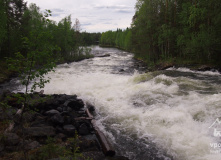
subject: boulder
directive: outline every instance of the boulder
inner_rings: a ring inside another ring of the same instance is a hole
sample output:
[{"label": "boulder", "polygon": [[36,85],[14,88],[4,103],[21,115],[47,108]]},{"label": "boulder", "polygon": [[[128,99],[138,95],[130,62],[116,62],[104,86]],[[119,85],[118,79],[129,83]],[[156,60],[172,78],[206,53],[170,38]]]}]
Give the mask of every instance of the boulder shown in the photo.
[{"label": "boulder", "polygon": [[60,104],[64,104],[67,99],[66,95],[62,95],[57,99]]},{"label": "boulder", "polygon": [[75,134],[76,128],[72,125],[64,125],[63,128],[66,135],[70,136],[74,136]]},{"label": "boulder", "polygon": [[211,67],[206,65],[202,65],[204,66],[201,66],[196,70],[201,71],[210,71],[211,69]]},{"label": "boulder", "polygon": [[95,57],[110,57],[110,54],[105,54],[103,55],[98,55]]},{"label": "boulder", "polygon": [[47,114],[45,115],[52,116],[56,114],[60,114],[60,112],[54,109],[53,109],[51,110],[50,110],[44,113]]},{"label": "boulder", "polygon": [[63,111],[66,112],[71,112],[72,111],[71,107],[67,106],[63,106]]},{"label": "boulder", "polygon": [[69,107],[76,111],[77,111],[82,108],[84,107],[84,102],[80,99],[71,99],[67,100],[64,104],[64,105]]},{"label": "boulder", "polygon": [[125,70],[124,69],[120,69],[119,72],[124,72]]},{"label": "boulder", "polygon": [[51,126],[43,126],[41,127],[34,127],[26,128],[25,130],[25,134],[33,137],[38,137],[51,136],[55,136],[55,129]]},{"label": "boulder", "polygon": [[40,116],[41,115],[37,116],[33,122],[32,122],[30,126],[33,127],[40,127],[49,125],[47,124],[46,123],[46,117]]},{"label": "boulder", "polygon": [[95,108],[92,104],[88,103],[87,102],[87,107],[90,112],[94,112],[95,110]]},{"label": "boulder", "polygon": [[53,124],[57,125],[58,124],[63,124],[64,122],[64,118],[60,115],[62,114],[56,114],[50,118],[50,120]]}]

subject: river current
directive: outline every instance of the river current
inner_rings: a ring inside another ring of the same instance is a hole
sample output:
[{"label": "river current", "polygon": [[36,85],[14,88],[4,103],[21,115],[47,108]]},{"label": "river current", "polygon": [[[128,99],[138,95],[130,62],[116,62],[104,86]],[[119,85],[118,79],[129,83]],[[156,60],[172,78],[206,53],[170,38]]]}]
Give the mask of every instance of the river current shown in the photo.
[{"label": "river current", "polygon": [[[221,75],[217,72],[200,72],[194,71],[184,68],[170,68],[164,71],[149,72],[145,73],[145,67],[133,59],[133,54],[116,49],[110,48],[101,48],[95,45],[92,50],[93,55],[111,55],[104,57],[98,57],[68,64],[58,65],[54,72],[47,74],[51,79],[49,84],[46,84],[44,90],[46,94],[76,94],[86,102],[90,103],[96,107],[96,114],[97,123],[100,128],[105,134],[117,150],[118,154],[124,155],[133,160],[221,160],[221,154],[221,118]],[[18,87],[15,91],[22,91],[24,88]]]}]

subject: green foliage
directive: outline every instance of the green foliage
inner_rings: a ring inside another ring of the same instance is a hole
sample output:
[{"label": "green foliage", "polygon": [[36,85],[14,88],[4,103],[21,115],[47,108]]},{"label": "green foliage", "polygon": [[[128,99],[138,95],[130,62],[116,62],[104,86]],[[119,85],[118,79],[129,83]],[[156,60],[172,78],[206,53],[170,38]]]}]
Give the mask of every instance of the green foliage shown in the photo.
[{"label": "green foliage", "polygon": [[221,57],[221,46],[220,48],[221,40],[221,31],[220,27],[221,23],[221,2],[210,0],[212,1],[202,0],[189,1],[179,0],[168,0],[164,1],[158,0],[153,1],[151,0],[137,0],[136,7],[136,12],[133,18],[131,28],[123,31],[118,29],[117,31],[109,31],[102,33],[100,44],[106,46],[112,46],[117,47],[131,51],[132,50],[135,54],[136,58],[142,59],[151,65],[153,65],[163,61],[167,62],[175,59],[183,59],[184,62],[190,61],[193,63],[211,63],[220,65]]},{"label": "green foliage", "polygon": [[29,159],[32,160],[46,160],[59,157],[63,155],[65,151],[65,147],[59,146],[61,145],[56,144],[54,139],[50,137],[48,137],[46,141],[46,144],[41,147],[36,151],[31,153],[29,153]]},{"label": "green foliage", "polygon": [[69,145],[70,143],[70,147],[69,147],[67,151],[66,149],[65,157],[71,157],[72,160],[76,160],[81,157],[83,157],[82,153],[80,153],[79,148],[80,150],[79,145],[80,141],[78,136],[76,131],[75,134],[74,138],[69,138],[68,141]]},{"label": "green foliage", "polygon": [[81,40],[80,44],[83,46],[95,45],[99,43],[101,37],[101,33],[92,33],[82,32],[81,34],[80,32]]},{"label": "green foliage", "polygon": [[127,29],[123,31],[121,29],[117,29],[117,31],[111,31],[103,32],[101,36],[100,45],[104,46],[108,46],[117,47],[125,50],[129,50],[130,52],[131,48],[131,41],[132,43],[131,38],[132,34],[131,29]]},{"label": "green foliage", "polygon": [[[5,11],[4,2],[3,0],[0,0],[0,16],[1,14],[0,19],[0,25],[1,23],[0,28],[0,52],[2,48],[2,42],[3,44],[5,37],[6,39],[7,31],[7,19]],[[1,58],[1,54],[0,56]]]},{"label": "green foliage", "polygon": [[172,58],[182,58],[185,60],[191,60],[199,63],[215,63],[219,61],[221,57],[216,55],[220,52],[220,48],[215,50],[213,47],[218,45],[221,39],[219,35],[221,35],[215,29],[221,28],[215,23],[219,21],[217,17],[221,16],[216,13],[220,13],[220,2],[202,0],[200,1],[185,1],[179,0],[165,1],[137,0],[137,10],[133,20],[132,36],[133,42],[133,47],[136,54],[143,58],[147,56],[150,62],[155,62],[163,59],[166,60]]},{"label": "green foliage", "polygon": [[8,118],[8,113],[7,115],[8,110],[12,109],[10,108],[12,107],[8,105],[7,102],[0,102],[0,113],[2,117],[0,117],[4,120],[7,120]]}]

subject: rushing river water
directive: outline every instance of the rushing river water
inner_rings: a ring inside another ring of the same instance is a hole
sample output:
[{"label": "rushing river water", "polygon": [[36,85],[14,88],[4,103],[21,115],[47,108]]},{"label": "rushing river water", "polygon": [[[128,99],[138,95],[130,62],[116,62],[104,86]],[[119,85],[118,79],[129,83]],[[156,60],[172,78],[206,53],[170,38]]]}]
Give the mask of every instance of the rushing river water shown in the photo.
[{"label": "rushing river water", "polygon": [[[110,57],[98,57],[74,63],[59,65],[56,70],[48,75],[51,79],[50,83],[45,86],[44,90],[46,94],[76,94],[86,102],[93,104],[96,108],[97,116],[96,114],[97,124],[110,140],[117,150],[117,153],[128,157],[135,160],[208,160],[221,160],[221,139],[219,134],[221,130],[221,124],[217,118],[221,117],[221,75],[216,72],[196,72],[183,68],[176,69],[172,68],[164,71],[160,71],[145,73],[143,67],[133,59],[132,54],[111,48],[102,48],[95,46],[92,51],[96,55],[110,54]],[[211,126],[216,119],[217,123]],[[23,90],[21,88],[16,90]]]}]

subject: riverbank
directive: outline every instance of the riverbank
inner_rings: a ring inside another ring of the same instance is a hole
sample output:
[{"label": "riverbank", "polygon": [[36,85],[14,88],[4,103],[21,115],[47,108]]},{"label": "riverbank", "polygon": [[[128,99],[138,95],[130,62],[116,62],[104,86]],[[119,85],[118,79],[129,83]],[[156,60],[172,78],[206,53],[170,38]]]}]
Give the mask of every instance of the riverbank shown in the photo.
[{"label": "riverbank", "polygon": [[[180,67],[185,68],[189,68],[190,70],[201,71],[217,71],[221,73],[221,67],[220,65],[216,65],[207,63],[199,63],[194,61],[179,59],[181,58],[173,58],[162,60],[157,61],[154,65],[154,63],[150,63],[147,61],[142,57],[137,57],[134,53],[134,58],[142,63],[147,65],[148,71],[152,71],[163,70],[167,69],[171,67],[180,68]],[[131,52],[129,49],[129,51],[123,48],[115,46],[116,47],[109,45],[100,45],[102,44],[98,45],[101,47],[108,48],[116,48],[127,52]]]},{"label": "riverbank", "polygon": [[[19,160],[24,158],[24,154],[27,160],[28,159],[38,160],[58,158],[56,160],[60,158],[75,158],[79,160],[89,159],[98,160],[127,160],[127,157],[118,156],[114,156],[114,150],[104,150],[96,134],[97,131],[91,123],[91,118],[87,116],[86,110],[93,113],[95,110],[94,106],[85,103],[75,95],[45,95],[41,93],[30,94],[31,98],[28,109],[25,110],[23,114],[19,115],[22,108],[22,106],[18,99],[18,95],[5,91],[0,97],[1,102],[0,115],[0,121],[1,125],[0,132],[0,155],[2,160],[15,159]],[[23,97],[23,94],[19,95]]]},{"label": "riverbank", "polygon": [[[16,72],[12,71],[10,71],[8,70],[8,66],[6,62],[4,61],[0,61],[0,84],[2,84],[10,80],[10,79],[18,76]],[[81,54],[83,53],[76,55],[78,56],[72,56],[74,57],[63,59],[65,58],[60,58],[58,62],[56,63],[57,65],[60,64],[76,62],[83,61],[81,60],[87,59],[94,58],[94,55],[90,54],[88,49],[84,49],[86,50],[86,53],[85,54]]]}]

